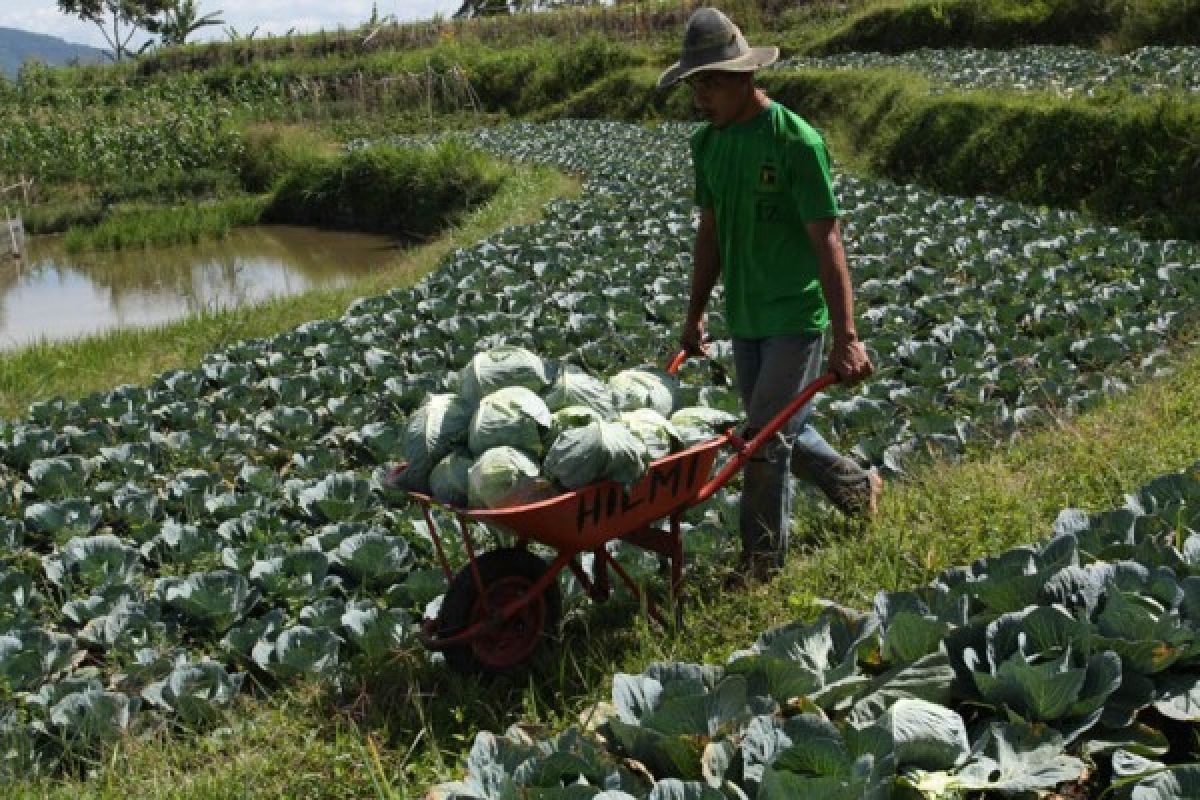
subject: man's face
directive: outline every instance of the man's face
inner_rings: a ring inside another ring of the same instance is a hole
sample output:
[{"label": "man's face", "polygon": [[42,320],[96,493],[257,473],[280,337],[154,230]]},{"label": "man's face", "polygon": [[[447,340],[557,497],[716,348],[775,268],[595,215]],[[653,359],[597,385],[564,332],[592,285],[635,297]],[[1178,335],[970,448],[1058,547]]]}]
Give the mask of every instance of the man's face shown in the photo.
[{"label": "man's face", "polygon": [[695,106],[700,113],[716,127],[723,128],[735,121],[744,111],[752,93],[753,82],[749,73],[710,71],[705,71],[693,75],[686,79],[686,83],[691,87]]}]

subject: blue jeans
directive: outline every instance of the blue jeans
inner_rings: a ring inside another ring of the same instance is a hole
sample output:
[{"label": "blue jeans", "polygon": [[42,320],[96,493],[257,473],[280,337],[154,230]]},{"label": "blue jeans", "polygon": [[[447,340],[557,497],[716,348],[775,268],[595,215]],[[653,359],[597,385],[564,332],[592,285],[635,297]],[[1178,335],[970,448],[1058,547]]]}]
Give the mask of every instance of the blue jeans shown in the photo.
[{"label": "blue jeans", "polygon": [[[742,559],[761,558],[775,566],[781,566],[788,547],[794,477],[814,483],[840,509],[850,514],[860,509],[870,496],[870,477],[858,464],[835,451],[808,421],[813,404],[809,403],[770,441],[766,443],[745,465],[740,511]],[[733,350],[737,384],[747,416],[745,439],[762,429],[806,386],[822,374],[823,335],[780,335],[761,339],[733,339]]]}]

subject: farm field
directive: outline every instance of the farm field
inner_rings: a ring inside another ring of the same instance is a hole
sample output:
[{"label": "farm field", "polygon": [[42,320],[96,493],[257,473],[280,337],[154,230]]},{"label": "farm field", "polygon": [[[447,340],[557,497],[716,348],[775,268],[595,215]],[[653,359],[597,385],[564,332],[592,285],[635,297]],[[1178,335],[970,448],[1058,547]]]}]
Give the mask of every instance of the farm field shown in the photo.
[{"label": "farm field", "polygon": [[[614,122],[505,127],[473,134],[483,146],[590,175],[581,199],[552,203],[544,220],[458,251],[416,286],[356,301],[341,319],[312,323],[273,338],[244,341],[206,357],[199,369],[166,372],[147,387],[128,386],[70,401],[35,402],[26,421],[6,430],[5,460],[14,501],[9,547],[53,550],[7,578],[23,601],[12,626],[27,631],[9,659],[22,691],[42,690],[48,701],[32,708],[31,760],[54,740],[83,744],[163,720],[201,721],[231,704],[247,671],[269,684],[305,676],[336,686],[345,667],[368,670],[407,642],[425,604],[442,590],[425,533],[382,479],[381,468],[399,450],[405,423],[426,393],[454,388],[445,382],[478,351],[515,344],[606,374],[670,353],[671,322],[681,311],[690,228],[685,127],[646,129]],[[896,475],[913,472],[928,458],[957,459],[973,444],[994,443],[1096,405],[1166,368],[1170,342],[1182,335],[1200,259],[1188,243],[1145,241],[1062,212],[1039,212],[982,198],[955,200],[908,187],[844,177],[839,185],[850,247],[877,361],[892,366],[856,394],[821,401],[843,443]],[[720,498],[688,534],[694,553],[720,558],[731,545]],[[696,402],[734,408],[705,368],[683,374],[682,390]],[[82,735],[70,734],[71,717],[36,718],[74,697]],[[633,574],[652,575],[658,564],[625,555]],[[1049,285],[1056,287],[1054,307],[1028,299]],[[50,592],[33,592],[39,572],[50,579]],[[173,684],[181,706],[160,693]],[[921,225],[933,210],[947,222]],[[91,651],[90,666],[70,666]]]},{"label": "farm field", "polygon": [[[583,191],[545,204],[537,221],[506,225],[500,206],[486,206],[390,287],[391,275],[257,322],[254,309],[215,325],[164,369],[148,365],[110,382],[94,350],[87,383],[28,389],[37,362],[70,351],[48,348],[3,360],[15,389],[0,434],[0,784],[14,796],[403,797],[546,797],[950,797],[1074,787],[1190,798],[1200,759],[1196,735],[1200,623],[1195,566],[1200,541],[1195,297],[1200,296],[1200,244],[1152,236],[1084,213],[891,181],[853,151],[836,179],[862,331],[880,373],[860,388],[821,396],[815,417],[836,444],[885,472],[892,487],[877,523],[848,524],[815,498],[794,521],[801,545],[782,577],[739,596],[718,589],[736,554],[736,486],[686,516],[689,597],[684,630],[654,630],[628,601],[597,609],[564,580],[566,625],[526,675],[484,679],[454,675],[421,648],[415,633],[446,587],[421,513],[386,477],[427,422],[429,394],[464,393],[472,357],[510,346],[528,349],[561,375],[568,363],[606,382],[625,368],[662,366],[672,354],[687,295],[693,225],[687,122],[504,121],[517,106],[463,117],[451,98],[432,134],[375,119],[340,129],[351,158],[448,146],[491,153],[545,193],[577,174]],[[937,75],[950,95],[992,88],[1102,97],[1141,86],[1189,109],[1191,48],[1138,51],[1129,59],[1042,47],[1007,58],[966,51],[806,60],[805,72],[903,67]],[[167,187],[246,152],[245,121],[270,116],[254,98],[193,121],[173,118],[176,102],[133,90],[114,103],[175,125],[196,162],[151,149],[138,180]],[[0,163],[24,164],[48,130],[74,159],[40,166],[47,181],[106,181],[134,140],[75,140],[82,102],[0,141]],[[667,412],[694,405],[738,414],[722,316],[710,314],[714,362],[687,362]],[[661,592],[658,559],[617,545],[613,555],[635,578]],[[246,195],[213,172],[199,190]],[[650,51],[608,65],[644,69]]]},{"label": "farm field", "polygon": [[1200,91],[1200,47],[1144,47],[1123,55],[1106,55],[1087,48],[1043,45],[1003,50],[973,49],[923,49],[896,54],[868,53],[851,53],[822,57],[801,57],[782,60],[776,68],[861,69],[898,67],[912,70],[934,79],[938,84],[965,90],[988,89],[1018,91],[1043,91],[1068,96],[1076,95],[1093,96],[1099,93],[1122,90],[1141,95],[1172,91],[1192,93]]}]

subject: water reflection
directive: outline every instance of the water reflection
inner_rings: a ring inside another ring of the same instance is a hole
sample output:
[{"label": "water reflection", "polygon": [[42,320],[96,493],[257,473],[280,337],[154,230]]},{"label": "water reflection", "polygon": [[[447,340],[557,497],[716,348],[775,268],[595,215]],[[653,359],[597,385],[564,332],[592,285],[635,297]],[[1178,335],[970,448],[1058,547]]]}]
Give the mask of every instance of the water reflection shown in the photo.
[{"label": "water reflection", "polygon": [[206,309],[226,308],[256,302],[270,297],[298,293],[314,287],[336,286],[385,266],[397,253],[394,243],[384,237],[281,226],[235,229],[225,240],[186,247],[106,253],[67,254],[56,237],[29,238],[23,262],[0,262],[0,349],[12,349],[44,339],[62,340],[116,328],[147,326],[182,318]]}]

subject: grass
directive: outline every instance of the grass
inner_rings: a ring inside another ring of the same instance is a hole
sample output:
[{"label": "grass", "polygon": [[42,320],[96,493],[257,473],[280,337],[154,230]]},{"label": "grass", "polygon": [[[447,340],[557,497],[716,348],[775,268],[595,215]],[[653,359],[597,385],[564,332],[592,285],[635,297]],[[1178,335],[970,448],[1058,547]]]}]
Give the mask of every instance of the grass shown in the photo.
[{"label": "grass", "polygon": [[485,681],[460,678],[426,664],[416,652],[400,653],[391,665],[366,668],[340,696],[306,685],[282,691],[267,699],[245,698],[228,720],[229,730],[179,736],[168,732],[125,740],[86,776],[57,781],[30,780],[7,787],[11,798],[148,798],[295,798],[422,797],[428,785],[461,777],[462,761],[478,729],[500,732],[515,722],[543,736],[577,722],[580,714],[597,701],[608,700],[613,672],[639,672],[654,660],[719,662],[769,627],[814,615],[818,598],[868,608],[875,592],[924,584],[943,569],[1046,536],[1058,511],[1069,506],[1101,511],[1121,504],[1125,493],[1162,474],[1187,467],[1197,459],[1200,430],[1200,349],[1181,347],[1174,375],[1150,382],[1088,414],[1002,447],[980,448],[965,463],[933,465],[913,480],[890,485],[877,523],[862,526],[813,509],[797,518],[800,541],[784,573],[771,583],[740,593],[721,593],[714,564],[695,564],[685,631],[654,631],[629,606],[595,606],[568,621],[562,641],[540,653],[533,674]]},{"label": "grass", "polygon": [[64,243],[67,252],[102,251],[194,244],[207,239],[223,239],[233,227],[257,224],[268,201],[262,196],[231,197],[208,205],[191,205],[160,208],[143,208],[111,214],[95,225],[73,225],[65,232]]},{"label": "grass", "polygon": [[424,245],[401,253],[392,265],[343,288],[317,290],[276,299],[264,304],[203,313],[197,317],[154,328],[118,331],[67,343],[43,343],[0,357],[0,418],[22,416],[32,401],[58,396],[70,399],[125,383],[144,383],[160,371],[197,365],[204,355],[240,339],[273,335],[311,320],[340,316],[354,298],[381,293],[394,286],[410,284],[436,266],[441,259],[455,248],[468,246],[501,228],[534,220],[549,199],[578,192],[579,182],[547,168],[516,168],[489,203],[466,215],[458,225]]}]

